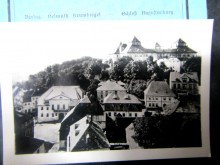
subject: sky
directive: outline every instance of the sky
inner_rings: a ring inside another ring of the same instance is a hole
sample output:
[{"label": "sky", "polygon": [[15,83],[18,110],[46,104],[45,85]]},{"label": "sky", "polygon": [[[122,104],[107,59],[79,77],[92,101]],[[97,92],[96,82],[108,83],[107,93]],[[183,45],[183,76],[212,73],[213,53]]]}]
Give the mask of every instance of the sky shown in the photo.
[{"label": "sky", "polygon": [[0,39],[1,69],[13,74],[13,81],[17,81],[26,80],[30,74],[35,74],[40,71],[44,70],[47,66],[55,64],[60,64],[65,61],[76,59],[86,56],[103,59],[107,58],[109,54],[114,53],[120,42],[127,42],[132,40],[135,35],[141,42],[143,47],[152,49],[157,41],[163,48],[168,48],[181,37],[188,45],[188,46],[198,52],[198,54],[204,55],[209,54],[208,47],[210,43],[207,42],[211,36],[211,32],[207,32],[210,25],[205,20],[183,21],[164,21],[140,21],[85,21],[63,22],[57,22],[19,23],[2,24],[0,31],[1,38]]}]

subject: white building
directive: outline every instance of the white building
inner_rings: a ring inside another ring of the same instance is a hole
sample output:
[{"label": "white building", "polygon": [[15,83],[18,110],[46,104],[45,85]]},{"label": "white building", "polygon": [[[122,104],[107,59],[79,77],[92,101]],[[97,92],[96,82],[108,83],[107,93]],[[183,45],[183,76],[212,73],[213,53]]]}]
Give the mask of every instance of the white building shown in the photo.
[{"label": "white building", "polygon": [[187,94],[198,95],[199,93],[199,81],[197,72],[193,72],[183,73],[181,74],[177,72],[171,72],[170,75],[170,88],[178,95],[189,95]]},{"label": "white building", "polygon": [[162,62],[165,64],[168,69],[172,69],[173,71],[180,72],[180,70],[182,63],[178,58],[170,58],[166,59],[168,58],[165,58],[157,60],[157,65],[159,66],[161,63]]},{"label": "white building", "polygon": [[80,101],[80,99],[82,99],[84,94],[83,90],[78,86],[53,86],[44,93],[38,100],[38,122],[46,122],[51,121],[62,120],[69,110],[75,107]]},{"label": "white building", "polygon": [[109,143],[106,137],[98,123],[91,121],[90,117],[86,116],[84,117],[73,124],[70,127],[69,133],[67,137],[67,152],[78,151],[98,150],[109,150]]},{"label": "white building", "polygon": [[176,106],[171,106],[171,104],[179,104],[179,100],[175,99],[176,96],[175,95],[169,87],[169,85],[164,81],[152,81],[148,86],[144,92],[144,97],[145,105],[147,109],[147,111],[150,111],[154,113],[163,113],[164,110],[167,110],[167,107],[172,108],[170,107],[176,108]]},{"label": "white building", "polygon": [[120,58],[124,56],[128,56],[132,58],[132,59],[136,61],[141,60],[141,61],[148,60],[146,59],[150,56],[152,56],[154,60],[157,60],[158,58],[157,52],[153,49],[149,49],[145,48],[142,46],[140,41],[134,36],[133,40],[131,42],[125,43],[120,43],[116,51],[111,55],[112,57],[113,62],[117,61]]},{"label": "white building", "polygon": [[123,93],[118,93],[117,91],[113,91],[115,92],[108,94],[108,96],[104,98],[103,105],[104,113],[115,121],[116,117],[129,118],[143,117],[144,115],[144,110],[143,110],[141,101],[135,96],[131,94]]}]

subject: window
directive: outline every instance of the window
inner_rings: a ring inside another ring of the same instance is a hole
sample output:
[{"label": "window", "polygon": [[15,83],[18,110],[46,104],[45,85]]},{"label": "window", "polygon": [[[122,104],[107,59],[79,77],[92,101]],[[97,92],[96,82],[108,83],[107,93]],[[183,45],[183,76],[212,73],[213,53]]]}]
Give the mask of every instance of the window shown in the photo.
[{"label": "window", "polygon": [[76,137],[78,135],[80,131],[78,130],[76,130],[75,135]]},{"label": "window", "polygon": [[65,104],[63,104],[63,110],[65,110]]},{"label": "window", "polygon": [[150,100],[151,100],[150,96],[149,99]]},{"label": "window", "polygon": [[125,117],[125,113],[123,113],[123,117]]},{"label": "window", "polygon": [[57,110],[60,110],[60,105],[58,103],[57,108]]},{"label": "window", "polygon": [[132,113],[129,113],[129,117],[132,117]]},{"label": "window", "polygon": [[41,107],[41,110],[43,110],[43,107]]},{"label": "window", "polygon": [[118,115],[116,114],[118,113],[114,112],[114,116]]},{"label": "window", "polygon": [[111,116],[111,112],[110,113],[109,111],[108,116]]},{"label": "window", "polygon": [[151,107],[151,103],[149,103],[149,107]]},{"label": "window", "polygon": [[181,88],[179,83],[178,85],[177,83],[177,88],[180,89]]},{"label": "window", "polygon": [[47,113],[46,117],[49,117],[49,113]]},{"label": "window", "polygon": [[54,113],[52,113],[52,117],[54,117]]},{"label": "window", "polygon": [[164,97],[163,100],[166,100],[166,97]]},{"label": "window", "polygon": [[79,126],[79,124],[75,124],[75,128],[76,130]]},{"label": "window", "polygon": [[108,91],[106,91],[106,97],[108,95]]},{"label": "window", "polygon": [[27,110],[25,110],[25,114],[27,114]]},{"label": "window", "polygon": [[159,107],[158,104],[159,103],[156,103],[156,107]]},{"label": "window", "polygon": [[176,84],[173,84],[173,89],[176,89]]},{"label": "window", "polygon": [[52,103],[52,110],[54,110],[54,105]]},{"label": "window", "polygon": [[43,113],[41,113],[41,117],[43,117]]},{"label": "window", "polygon": [[49,107],[47,105],[47,110],[49,110]]},{"label": "window", "polygon": [[137,113],[135,113],[135,117],[137,117]]},{"label": "window", "polygon": [[184,90],[185,88],[186,90],[187,85],[188,84],[184,84],[182,85]]},{"label": "window", "polygon": [[182,82],[186,82],[185,83],[187,82],[187,78],[182,78]]},{"label": "window", "polygon": [[154,103],[152,103],[152,107],[154,107]]},{"label": "window", "polygon": [[56,116],[59,114],[55,113]]}]

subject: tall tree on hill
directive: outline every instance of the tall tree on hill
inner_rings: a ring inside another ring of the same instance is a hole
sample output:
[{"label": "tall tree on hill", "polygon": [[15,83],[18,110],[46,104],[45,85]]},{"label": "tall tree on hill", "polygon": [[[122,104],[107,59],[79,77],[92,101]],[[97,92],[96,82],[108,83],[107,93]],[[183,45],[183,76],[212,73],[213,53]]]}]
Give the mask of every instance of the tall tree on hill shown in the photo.
[{"label": "tall tree on hill", "polygon": [[114,63],[114,66],[112,71],[110,75],[110,78],[113,79],[117,81],[121,80],[122,82],[124,79],[124,69],[129,62],[134,60],[132,58],[127,56],[123,56],[123,57],[119,59],[119,60]]},{"label": "tall tree on hill", "polygon": [[124,70],[124,78],[128,81],[126,82],[131,82],[129,81],[133,79],[135,80],[140,79],[145,80],[149,79],[148,73],[147,70],[147,62],[145,61],[130,61],[126,66]]},{"label": "tall tree on hill", "polygon": [[183,67],[183,71],[186,72],[197,72],[199,80],[200,83],[201,81],[201,57],[197,56],[199,57],[193,57],[189,59],[184,63]]}]

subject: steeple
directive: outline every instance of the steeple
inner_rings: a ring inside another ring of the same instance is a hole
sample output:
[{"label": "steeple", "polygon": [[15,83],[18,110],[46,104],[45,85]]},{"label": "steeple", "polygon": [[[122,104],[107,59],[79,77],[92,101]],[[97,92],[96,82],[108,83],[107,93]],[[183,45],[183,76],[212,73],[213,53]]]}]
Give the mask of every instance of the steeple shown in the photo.
[{"label": "steeple", "polygon": [[135,35],[132,41],[132,45],[141,45],[141,43],[136,37]]}]

